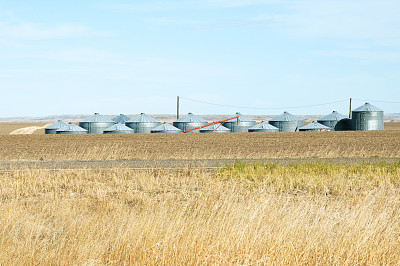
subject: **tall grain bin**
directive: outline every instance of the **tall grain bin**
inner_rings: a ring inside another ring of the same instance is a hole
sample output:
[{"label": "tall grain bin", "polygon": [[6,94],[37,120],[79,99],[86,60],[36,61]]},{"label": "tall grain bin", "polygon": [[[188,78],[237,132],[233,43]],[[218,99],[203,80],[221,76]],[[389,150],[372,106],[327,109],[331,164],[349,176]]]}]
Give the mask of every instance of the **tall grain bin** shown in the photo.
[{"label": "tall grain bin", "polygon": [[254,126],[249,128],[248,131],[249,132],[279,132],[279,129],[272,125],[267,123],[264,121],[262,121],[262,122]]},{"label": "tall grain bin", "polygon": [[315,121],[313,122],[308,124],[304,126],[299,128],[299,131],[330,131],[330,127],[326,126]]},{"label": "tall grain bin", "polygon": [[238,119],[233,119],[228,121],[223,124],[223,126],[230,129],[232,133],[233,132],[248,132],[248,129],[256,125],[256,121],[253,120],[237,112],[234,116],[231,117],[239,116]]},{"label": "tall grain bin", "polygon": [[116,124],[104,130],[104,134],[130,134],[135,133],[134,130],[128,127],[123,124],[119,123]]},{"label": "tall grain bin", "polygon": [[333,111],[332,113],[322,118],[317,120],[317,122],[326,126],[330,127],[331,131],[340,131],[349,130],[346,119],[347,117],[341,114],[336,111]]},{"label": "tall grain bin", "polygon": [[[173,122],[173,126],[174,126],[182,130],[183,131],[189,130],[194,128],[204,126],[208,124],[209,123],[205,120],[192,114],[193,113],[188,113],[188,115]],[[199,132],[198,128],[197,130],[190,131],[189,133],[197,133]]]},{"label": "tall grain bin", "polygon": [[111,119],[116,123],[125,124],[125,122],[130,120],[131,118],[123,114],[121,114],[118,116]]},{"label": "tall grain bin", "polygon": [[68,124],[62,121],[63,120],[58,120],[57,122],[53,124],[46,127],[45,130],[45,134],[56,134],[56,130],[60,129],[68,125]]},{"label": "tall grain bin", "polygon": [[384,122],[383,118],[384,112],[380,109],[374,106],[369,103],[365,103],[365,104],[356,109],[352,111],[353,129],[356,130],[364,131],[371,130],[384,130]]},{"label": "tall grain bin", "polygon": [[180,129],[173,126],[166,122],[162,124],[151,130],[151,133],[180,133],[181,131]]},{"label": "tall grain bin", "polygon": [[83,121],[79,122],[79,126],[87,130],[89,134],[103,134],[103,131],[111,126],[115,124],[115,122],[103,116],[98,113],[96,113],[91,117],[90,117]]},{"label": "tall grain bin", "polygon": [[202,133],[229,133],[232,131],[228,128],[223,126],[224,125],[218,124],[214,124],[200,129],[199,132]]},{"label": "tall grain bin", "polygon": [[87,130],[83,128],[78,126],[78,125],[71,123],[63,127],[63,128],[56,130],[56,134],[88,134],[88,132]]},{"label": "tall grain bin", "polygon": [[300,127],[304,126],[304,121],[291,114],[287,112],[284,112],[284,113],[270,120],[269,123],[270,124],[278,128],[280,132],[292,132],[296,131],[296,128],[300,128]]},{"label": "tall grain bin", "polygon": [[141,113],[141,114],[125,122],[125,125],[130,128],[134,129],[135,133],[150,133],[152,129],[160,125],[159,121],[151,117],[150,117],[143,113]]}]

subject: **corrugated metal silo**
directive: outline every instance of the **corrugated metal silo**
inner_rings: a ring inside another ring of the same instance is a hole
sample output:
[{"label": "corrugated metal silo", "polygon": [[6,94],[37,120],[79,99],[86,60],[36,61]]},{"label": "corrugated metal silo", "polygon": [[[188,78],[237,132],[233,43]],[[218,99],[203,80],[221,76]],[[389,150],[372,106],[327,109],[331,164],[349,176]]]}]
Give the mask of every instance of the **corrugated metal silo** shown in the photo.
[{"label": "corrugated metal silo", "polygon": [[330,131],[330,127],[324,125],[315,121],[304,126],[299,128],[299,131]]},{"label": "corrugated metal silo", "polygon": [[151,117],[150,117],[143,113],[141,113],[141,114],[125,122],[125,125],[133,129],[134,129],[135,133],[150,133],[152,129],[160,125],[159,121]]},{"label": "corrugated metal silo", "polygon": [[231,117],[239,116],[239,118],[237,119],[230,120],[224,123],[223,125],[231,130],[231,132],[248,132],[248,129],[256,125],[256,121],[253,120],[237,112],[234,116]]},{"label": "corrugated metal silo", "polygon": [[365,103],[365,104],[356,109],[352,111],[353,129],[356,130],[366,131],[369,130],[384,130],[384,112],[380,109],[374,106],[369,103]]},{"label": "corrugated metal silo", "polygon": [[[193,113],[188,113],[188,115],[173,122],[173,126],[174,126],[182,130],[183,131],[189,130],[194,128],[204,126],[208,124],[209,123],[205,120],[192,114]],[[199,132],[198,128],[197,130],[190,131],[189,133],[197,133]]]},{"label": "corrugated metal silo", "polygon": [[300,128],[300,127],[304,126],[304,121],[291,114],[287,112],[284,112],[284,113],[270,120],[269,123],[270,124],[278,128],[280,132],[292,132],[296,131],[296,128]]},{"label": "corrugated metal silo", "polygon": [[349,128],[346,129],[346,123],[344,119],[348,118],[347,117],[341,114],[336,111],[333,111],[332,113],[322,118],[317,120],[317,122],[326,126],[330,127],[331,131],[340,131],[349,130]]},{"label": "corrugated metal silo", "polygon": [[181,131],[180,129],[173,126],[166,122],[162,124],[151,130],[151,133],[180,133]]},{"label": "corrugated metal silo", "polygon": [[116,124],[104,130],[104,134],[130,134],[135,133],[134,130],[128,127],[123,124],[119,123]]},{"label": "corrugated metal silo", "polygon": [[254,126],[249,128],[248,131],[249,132],[279,132],[279,129],[272,125],[267,123],[264,121],[262,121],[262,122]]},{"label": "corrugated metal silo", "polygon": [[56,134],[88,134],[88,132],[87,130],[83,128],[78,126],[78,125],[71,123],[69,124],[68,124],[64,127],[57,130],[56,129]]},{"label": "corrugated metal silo", "polygon": [[89,134],[103,134],[103,131],[111,126],[115,124],[115,122],[114,121],[103,116],[98,113],[96,113],[91,117],[90,117],[83,121],[79,122],[79,126],[87,130]]},{"label": "corrugated metal silo", "polygon": [[202,133],[229,133],[232,131],[228,128],[223,126],[224,125],[218,124],[214,124],[200,129],[199,132]]},{"label": "corrugated metal silo", "polygon": [[56,130],[60,129],[68,125],[68,124],[62,121],[63,120],[58,120],[57,122],[53,124],[46,127],[45,130],[45,134],[56,134]]},{"label": "corrugated metal silo", "polygon": [[125,124],[125,122],[130,120],[131,118],[123,114],[121,114],[118,116],[111,119],[116,123]]}]

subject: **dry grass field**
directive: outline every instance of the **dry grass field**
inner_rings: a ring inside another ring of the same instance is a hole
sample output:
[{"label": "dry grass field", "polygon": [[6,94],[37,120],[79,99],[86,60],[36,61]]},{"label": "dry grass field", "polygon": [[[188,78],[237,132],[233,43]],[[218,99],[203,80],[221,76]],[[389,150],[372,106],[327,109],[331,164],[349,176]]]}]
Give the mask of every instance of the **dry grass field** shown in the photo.
[{"label": "dry grass field", "polygon": [[192,169],[169,171],[158,169],[143,171],[135,171],[127,169],[93,170],[14,170],[1,172],[0,193],[0,265],[28,265],[32,264],[51,265],[199,265],[231,264],[246,265],[288,265],[311,264],[334,265],[391,265],[400,263],[400,163],[346,165],[317,163],[295,164],[284,166],[277,164],[237,164],[219,169],[216,173],[207,173]]},{"label": "dry grass field", "polygon": [[[55,169],[12,168],[0,168],[0,265],[213,265],[217,264],[264,265],[296,265],[300,264],[347,265],[391,265],[400,263],[400,130],[395,122],[381,132],[320,132],[229,134],[161,134],[105,135],[83,135],[77,136],[36,134],[32,135],[0,135],[0,161],[20,162],[27,161],[54,161]],[[72,164],[78,160],[97,160],[106,165],[106,160],[216,159],[309,158],[371,158],[380,158],[383,162],[371,163],[337,163],[307,162],[283,164],[275,163],[237,163],[220,167],[210,172],[188,166],[177,169],[150,168],[145,170],[123,168],[73,169],[60,169],[56,163]],[[391,163],[384,162],[387,157],[399,159]]]}]

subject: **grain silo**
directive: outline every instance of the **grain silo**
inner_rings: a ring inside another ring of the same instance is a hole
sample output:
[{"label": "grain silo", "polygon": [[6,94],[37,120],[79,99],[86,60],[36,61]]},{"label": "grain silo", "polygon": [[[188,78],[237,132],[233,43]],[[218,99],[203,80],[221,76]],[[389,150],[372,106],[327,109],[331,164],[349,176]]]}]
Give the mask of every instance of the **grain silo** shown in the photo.
[{"label": "grain silo", "polygon": [[88,134],[88,131],[85,129],[75,124],[71,123],[63,127],[63,128],[56,130],[56,134]]},{"label": "grain silo", "polygon": [[326,126],[330,127],[331,131],[340,131],[349,130],[348,122],[346,121],[347,117],[341,114],[336,111],[333,111],[332,113],[322,118],[317,120],[317,122]]},{"label": "grain silo", "polygon": [[324,125],[315,121],[304,126],[299,128],[299,131],[330,131],[330,127]]},{"label": "grain silo", "polygon": [[[173,122],[173,126],[174,126],[182,130],[182,131],[186,131],[194,128],[204,126],[208,124],[209,123],[205,120],[192,114],[193,113],[188,113],[188,115]],[[191,131],[188,133],[198,133],[199,131],[199,129]]]},{"label": "grain silo", "polygon": [[384,130],[384,122],[383,118],[384,112],[380,109],[374,106],[369,103],[365,103],[365,104],[354,110],[352,112],[353,129],[356,130],[366,131],[369,130]]},{"label": "grain silo", "polygon": [[116,123],[125,124],[125,122],[130,120],[131,118],[123,114],[121,114],[118,116],[111,119]]},{"label": "grain silo", "polygon": [[116,124],[104,130],[104,134],[130,134],[135,133],[134,130],[128,127],[123,124],[119,123]]},{"label": "grain silo", "polygon": [[199,132],[202,133],[229,133],[232,131],[228,128],[223,126],[224,125],[218,124],[214,124],[200,129]]},{"label": "grain silo", "polygon": [[262,121],[262,122],[254,126],[249,128],[248,131],[249,132],[279,132],[279,129],[274,126],[270,124],[265,122],[266,121]]},{"label": "grain silo", "polygon": [[141,114],[125,122],[125,125],[133,129],[134,129],[135,133],[150,133],[152,129],[160,125],[159,121],[151,117],[150,117],[143,113],[141,113]]},{"label": "grain silo", "polygon": [[232,131],[230,132],[248,132],[248,129],[253,126],[256,125],[256,121],[253,120],[237,112],[233,117],[239,116],[237,117],[239,118],[226,121],[227,122],[223,123],[223,126],[228,128]]},{"label": "grain silo", "polygon": [[56,130],[60,129],[68,125],[68,124],[62,121],[63,120],[59,120],[55,123],[50,125],[45,128],[45,134],[56,134]]},{"label": "grain silo", "polygon": [[170,124],[165,122],[165,123],[162,124],[152,129],[151,128],[151,133],[180,133],[181,131],[180,129],[175,127]]},{"label": "grain silo", "polygon": [[287,112],[284,112],[284,113],[270,120],[269,123],[270,124],[278,128],[280,132],[294,132],[299,128],[303,126],[304,126],[304,121],[291,114]]},{"label": "grain silo", "polygon": [[96,113],[91,117],[90,117],[83,121],[79,122],[79,126],[87,130],[89,134],[103,134],[103,131],[111,126],[115,124],[115,122],[114,121],[103,116],[98,113]]}]

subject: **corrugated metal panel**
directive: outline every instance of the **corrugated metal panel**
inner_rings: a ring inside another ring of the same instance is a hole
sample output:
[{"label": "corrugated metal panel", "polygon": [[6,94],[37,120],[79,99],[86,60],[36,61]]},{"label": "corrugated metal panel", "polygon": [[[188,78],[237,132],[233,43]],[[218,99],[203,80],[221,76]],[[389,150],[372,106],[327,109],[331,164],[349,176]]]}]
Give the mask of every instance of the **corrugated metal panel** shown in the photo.
[{"label": "corrugated metal panel", "polygon": [[135,133],[150,133],[152,129],[160,125],[159,121],[143,113],[141,113],[141,114],[132,119],[125,122],[126,126],[130,127],[130,128],[134,129]]},{"label": "corrugated metal panel", "polygon": [[270,124],[278,128],[280,132],[295,132],[297,128],[304,126],[304,121],[291,114],[287,112],[284,112],[284,113],[270,120],[269,123]]},{"label": "corrugated metal panel", "polygon": [[367,103],[362,106],[352,111],[353,130],[369,131],[370,130],[384,130],[384,112],[380,109],[368,103]]},{"label": "corrugated metal panel", "polygon": [[[173,122],[173,126],[177,127],[178,128],[183,131],[185,131],[202,126],[206,125],[209,123],[207,121],[201,118],[196,116],[191,113],[188,113],[188,115]],[[197,133],[199,132],[198,128],[197,130],[190,131],[189,133]]]},{"label": "corrugated metal panel", "polygon": [[249,132],[279,132],[279,129],[274,126],[273,126],[269,124],[264,121],[262,121],[262,122],[254,126],[249,128],[248,131]]},{"label": "corrugated metal panel", "polygon": [[233,119],[226,122],[222,125],[224,126],[231,130],[231,132],[248,132],[248,129],[253,126],[256,125],[256,121],[253,120],[237,112],[234,116],[231,117],[239,116],[238,119]]},{"label": "corrugated metal panel", "polygon": [[152,129],[151,132],[152,133],[180,133],[181,131],[180,129],[173,126],[168,123],[164,123]]},{"label": "corrugated metal panel", "polygon": [[365,104],[359,107],[352,111],[355,112],[382,112],[384,111],[374,106],[369,103],[365,103]]},{"label": "corrugated metal panel", "polygon": [[79,121],[79,126],[87,130],[89,134],[103,134],[104,130],[109,127],[115,124],[115,122],[114,121],[103,116],[98,113],[96,113],[91,117],[87,118],[87,119],[80,122]]},{"label": "corrugated metal panel", "polygon": [[347,124],[343,121],[341,120],[347,119],[347,117],[341,114],[336,111],[333,111],[332,113],[322,118],[317,120],[319,123],[329,127],[333,131],[339,131],[350,130],[350,128],[346,129]]},{"label": "corrugated metal panel", "polygon": [[128,121],[132,119],[131,118],[123,114],[118,115],[120,116],[115,117],[112,119],[115,123],[119,123],[123,124]]},{"label": "corrugated metal panel", "polygon": [[45,130],[45,134],[56,134],[56,130],[60,129],[68,125],[68,124],[61,120],[58,120],[57,122],[53,124],[46,127]]},{"label": "corrugated metal panel", "polygon": [[104,130],[104,134],[129,134],[134,133],[134,130],[120,123],[118,123]]},{"label": "corrugated metal panel", "polygon": [[87,134],[88,132],[87,130],[83,128],[76,125],[76,124],[71,123],[69,124],[68,124],[64,127],[60,129],[56,130],[56,134]]},{"label": "corrugated metal panel", "polygon": [[200,129],[200,133],[229,133],[230,131],[230,129],[225,127],[222,125],[218,124],[214,124]]},{"label": "corrugated metal panel", "polygon": [[315,121],[313,122],[308,124],[298,129],[301,131],[326,131],[330,130],[330,127],[328,127]]}]

